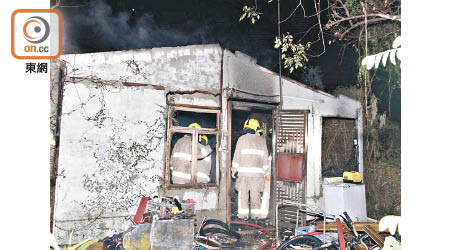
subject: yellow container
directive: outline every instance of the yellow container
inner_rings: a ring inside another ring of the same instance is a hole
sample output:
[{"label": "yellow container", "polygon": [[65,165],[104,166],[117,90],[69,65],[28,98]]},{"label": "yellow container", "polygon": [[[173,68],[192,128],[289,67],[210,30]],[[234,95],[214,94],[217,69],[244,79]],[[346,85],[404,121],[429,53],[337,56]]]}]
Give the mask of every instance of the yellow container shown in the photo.
[{"label": "yellow container", "polygon": [[352,171],[350,172],[344,172],[343,175],[343,181],[347,183],[361,183],[362,181],[362,176],[360,172]]}]

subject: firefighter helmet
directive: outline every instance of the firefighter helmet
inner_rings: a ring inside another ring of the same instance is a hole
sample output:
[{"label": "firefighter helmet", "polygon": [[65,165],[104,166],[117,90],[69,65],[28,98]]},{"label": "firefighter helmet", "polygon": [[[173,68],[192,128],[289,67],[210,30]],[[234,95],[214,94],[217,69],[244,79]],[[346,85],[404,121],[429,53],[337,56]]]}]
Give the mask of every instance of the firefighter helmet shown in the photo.
[{"label": "firefighter helmet", "polygon": [[260,136],[262,135],[263,131],[261,128],[259,128],[256,130],[256,134]]},{"label": "firefighter helmet", "polygon": [[[198,138],[199,142],[201,143],[203,139],[205,141],[205,145],[209,144],[208,143],[208,139],[206,135],[199,135]],[[187,127],[191,128],[195,127],[196,128],[202,128],[201,125],[200,125],[197,123],[192,123]]]},{"label": "firefighter helmet", "polygon": [[191,128],[193,127],[198,128],[202,128],[200,124],[196,123],[191,123],[191,125],[190,123],[188,127]]},{"label": "firefighter helmet", "polygon": [[205,141],[205,145],[208,145],[208,139],[206,135],[199,135],[199,142],[201,143],[203,139]]},{"label": "firefighter helmet", "polygon": [[247,119],[245,123],[244,124],[243,130],[244,129],[248,128],[254,130],[255,132],[260,129],[260,125],[258,121],[258,120],[251,118],[253,119]]}]

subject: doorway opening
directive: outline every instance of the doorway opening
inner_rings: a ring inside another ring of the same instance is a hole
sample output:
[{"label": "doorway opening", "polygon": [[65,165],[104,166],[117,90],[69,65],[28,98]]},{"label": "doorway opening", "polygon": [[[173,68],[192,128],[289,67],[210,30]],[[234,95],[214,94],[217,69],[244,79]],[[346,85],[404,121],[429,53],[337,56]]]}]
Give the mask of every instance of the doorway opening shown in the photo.
[{"label": "doorway opening", "polygon": [[[243,136],[243,126],[247,119],[255,119],[259,121],[262,131],[261,137],[264,137],[267,147],[270,165],[272,164],[273,147],[272,143],[273,121],[273,110],[277,108],[277,105],[242,101],[230,101],[229,120],[230,130],[231,132],[228,138],[230,148],[229,153],[228,171],[231,171],[231,165],[234,155],[237,141],[242,134]],[[236,179],[231,178],[228,184],[229,190],[227,199],[229,204],[228,211],[228,221],[233,220],[238,220],[237,214],[238,210],[238,193],[235,189]],[[265,188],[264,191],[269,193],[271,197],[271,180]]]}]

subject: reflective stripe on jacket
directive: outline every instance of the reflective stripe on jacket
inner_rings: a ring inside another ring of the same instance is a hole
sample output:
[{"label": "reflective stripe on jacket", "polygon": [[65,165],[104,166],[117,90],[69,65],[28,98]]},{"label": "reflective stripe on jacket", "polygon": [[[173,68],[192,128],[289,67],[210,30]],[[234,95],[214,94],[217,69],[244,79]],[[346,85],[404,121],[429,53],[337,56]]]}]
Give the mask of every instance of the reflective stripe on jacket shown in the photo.
[{"label": "reflective stripe on jacket", "polygon": [[199,143],[198,148],[199,154],[198,152],[197,170],[198,170],[196,174],[198,183],[208,183],[210,180],[210,176],[212,160],[211,154],[212,150],[210,146],[208,145],[204,145],[200,144]]},{"label": "reflective stripe on jacket", "polygon": [[240,137],[237,142],[235,151],[232,163],[232,172],[239,172],[239,176],[256,177],[265,175],[270,174],[269,167],[268,152],[266,143],[265,138],[255,134],[245,134]]},{"label": "reflective stripe on jacket", "polygon": [[[191,136],[187,135],[178,140],[175,145],[173,149],[172,154],[170,161],[170,168],[172,171],[172,176],[188,180],[190,181],[191,177],[192,157],[191,153],[192,151],[192,145]],[[197,168],[197,172],[196,174],[198,183],[207,183],[210,181],[211,161],[211,154],[212,150],[209,145],[203,145],[198,142]]]},{"label": "reflective stripe on jacket", "polygon": [[172,154],[170,160],[170,168],[172,171],[172,176],[190,180],[191,172],[191,161],[192,143],[191,136],[184,136],[177,141],[172,151]]}]

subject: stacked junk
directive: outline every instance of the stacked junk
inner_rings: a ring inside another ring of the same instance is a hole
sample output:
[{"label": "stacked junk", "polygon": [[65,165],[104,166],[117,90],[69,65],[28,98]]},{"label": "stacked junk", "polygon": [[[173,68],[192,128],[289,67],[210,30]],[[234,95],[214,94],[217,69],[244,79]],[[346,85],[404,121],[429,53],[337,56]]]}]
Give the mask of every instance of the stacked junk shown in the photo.
[{"label": "stacked junk", "polygon": [[[193,249],[197,250],[216,249],[270,249],[274,250],[289,249],[335,249],[339,250],[354,249],[394,249],[392,248],[383,248],[385,243],[385,237],[391,237],[400,243],[400,235],[396,232],[381,228],[378,222],[353,222],[349,215],[345,212],[339,217],[327,215],[319,207],[293,202],[278,202],[276,206],[276,221],[275,226],[269,226],[262,221],[249,220],[245,221],[233,221],[228,225],[220,220],[203,218],[198,225],[195,218],[195,201],[191,200],[180,201],[177,197],[172,198],[166,197],[142,197],[134,219],[132,219],[135,225],[126,231],[100,240],[87,240],[71,246],[65,246],[51,247],[51,249],[90,250],[145,250],[149,249],[160,250],[172,249],[183,250]],[[298,216],[305,215],[309,218],[304,226],[294,223],[289,224],[279,222],[279,208],[285,206],[292,206],[297,207]]]}]

